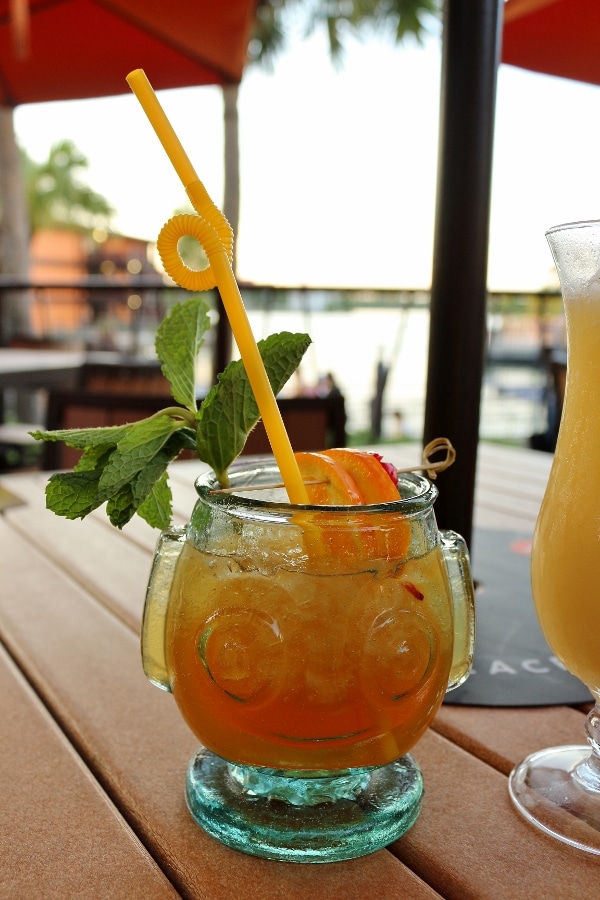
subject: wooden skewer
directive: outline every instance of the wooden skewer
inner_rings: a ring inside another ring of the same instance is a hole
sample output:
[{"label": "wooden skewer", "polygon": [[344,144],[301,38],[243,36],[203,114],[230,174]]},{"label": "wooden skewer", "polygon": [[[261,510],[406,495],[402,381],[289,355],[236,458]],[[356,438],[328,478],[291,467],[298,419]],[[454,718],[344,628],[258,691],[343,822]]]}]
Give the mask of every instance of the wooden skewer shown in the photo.
[{"label": "wooden skewer", "polygon": [[[425,471],[431,480],[435,480],[438,472],[443,471],[453,464],[456,458],[455,449],[448,438],[436,438],[427,444],[423,450],[422,464],[405,468],[397,469],[398,474],[404,474],[417,471]],[[216,489],[210,494],[229,494],[252,491],[285,488],[283,482],[262,485],[253,485]],[[431,462],[430,456],[444,450],[446,451],[446,455],[443,459]],[[324,484],[329,482],[320,480],[308,480],[303,482],[306,485]]]},{"label": "wooden skewer", "polygon": [[[212,494],[229,494],[253,491],[285,488],[285,484],[282,482],[268,484],[252,485],[215,489],[209,492]],[[302,482],[306,485],[324,484],[329,482],[326,481],[311,480]]]}]

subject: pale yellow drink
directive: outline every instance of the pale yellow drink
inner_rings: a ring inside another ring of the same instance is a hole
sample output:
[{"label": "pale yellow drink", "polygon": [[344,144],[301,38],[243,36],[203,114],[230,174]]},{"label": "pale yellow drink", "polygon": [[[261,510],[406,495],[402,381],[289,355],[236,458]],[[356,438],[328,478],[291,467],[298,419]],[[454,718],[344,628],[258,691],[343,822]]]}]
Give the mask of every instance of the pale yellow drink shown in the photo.
[{"label": "pale yellow drink", "polygon": [[555,457],[535,533],[532,556],[532,588],[538,618],[549,645],[566,667],[594,692],[600,692],[600,652],[598,647],[597,626],[600,609],[600,419],[594,414],[595,400],[600,390],[600,292],[565,298],[569,341],[569,365],[565,403]]}]

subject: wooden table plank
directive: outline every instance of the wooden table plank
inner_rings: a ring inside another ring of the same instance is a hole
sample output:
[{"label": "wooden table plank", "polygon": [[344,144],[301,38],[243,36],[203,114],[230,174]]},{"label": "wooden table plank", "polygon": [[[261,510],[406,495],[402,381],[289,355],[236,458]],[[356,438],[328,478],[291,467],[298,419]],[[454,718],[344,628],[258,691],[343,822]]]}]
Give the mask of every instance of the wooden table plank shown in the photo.
[{"label": "wooden table plank", "polygon": [[580,711],[563,706],[515,708],[511,707],[481,707],[453,706],[449,704],[441,707],[432,726],[437,732],[506,775],[527,755],[548,746],[584,743],[584,714]]},{"label": "wooden table plank", "polygon": [[[527,534],[532,534],[536,522],[529,516],[522,516],[513,511],[501,510],[492,506],[489,509],[479,504],[475,509],[473,521],[475,528],[484,528],[494,530]],[[476,539],[474,536],[471,543],[476,547]],[[480,497],[476,494],[476,501],[480,504]]]},{"label": "wooden table plank", "polygon": [[228,900],[238,896],[265,898],[320,896],[364,899],[376,884],[378,897],[432,898],[436,895],[386,850],[364,859],[328,866],[302,866],[274,863],[240,854],[221,846],[195,825],[184,807],[183,788],[186,765],[198,744],[181,719],[172,698],[147,684],[142,672],[137,639],[127,627],[76,585],[67,580],[19,535],[0,521],[0,565],[13,590],[0,596],[0,610],[4,640],[38,692],[155,859],[159,859],[170,880],[187,896]]},{"label": "wooden table plank", "polygon": [[475,500],[475,522],[479,527],[502,528],[506,530],[524,530],[533,531],[547,483],[552,461],[550,454],[482,443],[479,447]]},{"label": "wooden table plank", "polygon": [[494,467],[518,479],[528,477],[547,479],[552,465],[553,454],[531,450],[525,448],[482,441],[479,445],[478,454],[478,468],[483,471],[487,468]]},{"label": "wooden table plank", "polygon": [[[482,443],[479,450],[474,519],[477,526],[529,531],[533,528],[546,484],[552,459],[550,454],[530,451],[526,453],[519,449]],[[207,469],[206,465],[196,460],[179,462],[172,472],[170,479],[173,496],[174,520],[178,525],[188,521],[196,498],[194,480]],[[379,452],[399,467],[420,464],[421,446],[415,443],[375,446],[369,449]],[[152,549],[157,534],[137,517],[123,531],[130,540],[137,541],[144,549]],[[29,501],[39,503],[40,498],[31,488],[33,477],[42,487],[47,479],[47,472],[34,476],[25,476],[22,481],[22,489]],[[91,516],[105,519],[104,510]],[[443,490],[443,473],[439,485]],[[17,475],[12,488],[19,483]]]},{"label": "wooden table plank", "polygon": [[[539,468],[533,471],[515,471],[514,465],[504,471],[488,465],[484,461],[480,467],[478,480],[479,484],[491,492],[510,495],[518,501],[525,499],[539,503],[548,481],[548,473],[545,468]],[[482,453],[483,458],[485,461],[485,453]]]},{"label": "wooden table plank", "polygon": [[[493,512],[493,518],[488,516],[489,527],[496,527],[501,515],[516,521],[519,525],[518,530],[524,530],[532,534],[539,512],[541,500],[526,497],[516,498],[514,494],[492,489],[486,485],[480,485],[476,489],[476,507],[478,511]],[[481,515],[476,515],[477,524],[481,523]]]},{"label": "wooden table plank", "polygon": [[2,765],[0,769],[0,826],[2,837],[2,853],[0,859],[0,896],[8,898],[89,898],[95,900],[100,897],[122,898],[141,897],[159,900],[179,896],[104,793],[4,651],[0,648],[0,701]]},{"label": "wooden table plank", "polygon": [[[115,533],[98,512],[79,527],[43,512],[40,480],[11,478],[7,483],[14,492],[21,483],[27,505],[8,509],[0,523],[0,565],[12,591],[0,595],[0,619],[3,637],[40,695],[149,851],[185,896],[228,898],[242,893],[250,897],[305,897],[314,891],[325,897],[391,897],[504,898],[554,896],[567,899],[597,892],[597,860],[553,841],[530,826],[511,808],[505,779],[512,766],[530,751],[556,743],[582,741],[583,714],[563,707],[508,709],[444,706],[414,752],[424,772],[426,791],[423,813],[414,828],[390,849],[360,860],[328,866],[295,866],[246,857],[217,844],[193,824],[182,800],[184,770],[197,743],[180,718],[172,698],[149,686],[142,675],[136,633],[155,534],[143,527]],[[552,458],[512,449],[481,446],[475,521],[494,529],[531,532]],[[194,500],[193,481],[198,463],[180,463],[173,472],[175,504],[180,518],[188,518]],[[419,460],[417,445],[401,445],[384,453],[395,464]],[[520,496],[526,501],[515,511]]]},{"label": "wooden table plank", "polygon": [[[139,664],[137,642],[129,630],[74,586],[57,597],[52,585],[61,575],[49,568],[39,586],[40,559],[33,570],[18,563],[34,552],[17,535],[0,533],[4,568],[17,588],[11,597],[0,600],[5,630],[15,654],[83,754],[89,760],[155,857],[161,859],[175,885],[190,884],[199,896],[229,897],[242,890],[250,896],[278,896],[285,884],[285,896],[304,896],[313,889],[325,896],[364,896],[374,880],[397,891],[424,890],[404,868],[390,869],[390,855],[383,851],[368,859],[326,867],[300,867],[271,863],[235,854],[215,843],[194,825],[185,811],[181,793],[184,768],[196,744],[181,720],[171,698],[146,685]],[[414,751],[423,768],[428,789],[422,816],[412,832],[394,845],[393,851],[437,891],[447,897],[537,896],[545,883],[545,870],[534,863],[548,853],[548,841],[522,821],[508,802],[505,776],[430,730]],[[574,870],[577,874],[577,890],[594,890],[596,865],[567,848],[554,847],[552,870],[559,896],[570,897]],[[57,598],[52,605],[47,602],[48,591]],[[15,597],[29,598],[25,608]],[[355,893],[341,893],[350,884]],[[506,859],[516,857],[507,871]],[[261,887],[255,895],[252,885]]]},{"label": "wooden table plank", "polygon": [[479,900],[530,900],[534,898],[549,897],[564,900],[581,900],[581,896],[597,894],[598,860],[549,838],[529,825],[513,808],[508,795],[506,778],[430,731],[414,750],[423,772],[427,792],[422,813],[415,826],[391,848],[401,859],[449,900],[472,898]]},{"label": "wooden table plank", "polygon": [[[13,493],[25,500],[25,504],[7,510],[5,517],[14,529],[19,532],[46,557],[57,565],[77,583],[93,591],[97,599],[137,632],[142,615],[146,584],[148,579],[155,540],[149,540],[147,549],[140,547],[138,542],[128,540],[127,535],[98,519],[90,516],[84,520],[68,520],[57,516],[45,508],[42,476],[10,480]],[[102,578],[98,578],[98,572],[102,572]]]}]

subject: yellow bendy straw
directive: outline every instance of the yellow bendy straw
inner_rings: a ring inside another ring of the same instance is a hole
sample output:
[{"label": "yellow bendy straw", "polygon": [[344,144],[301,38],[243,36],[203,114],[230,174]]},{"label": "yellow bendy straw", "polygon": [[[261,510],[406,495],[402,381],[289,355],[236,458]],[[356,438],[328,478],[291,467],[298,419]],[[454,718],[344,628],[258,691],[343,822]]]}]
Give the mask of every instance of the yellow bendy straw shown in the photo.
[{"label": "yellow bendy straw", "polygon": [[[256,400],[271,447],[290,501],[295,504],[308,504],[308,497],[293,450],[252,331],[230,262],[233,236],[228,222],[209,197],[162,108],[143,70],[138,69],[127,75],[127,82],[138,99],[179,177],[198,215],[176,217],[165,225],[159,237],[158,248],[167,272],[180,286],[193,290],[206,290],[217,285]],[[199,272],[192,271],[182,263],[176,245],[184,234],[190,234],[200,242],[209,260],[209,268]]]}]

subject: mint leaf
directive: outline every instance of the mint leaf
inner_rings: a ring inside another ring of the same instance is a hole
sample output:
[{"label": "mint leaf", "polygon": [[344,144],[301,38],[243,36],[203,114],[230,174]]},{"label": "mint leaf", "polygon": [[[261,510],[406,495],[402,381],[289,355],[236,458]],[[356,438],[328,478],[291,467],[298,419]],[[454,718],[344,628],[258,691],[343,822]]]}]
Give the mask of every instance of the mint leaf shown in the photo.
[{"label": "mint leaf", "polygon": [[108,444],[99,444],[101,445],[88,447],[83,453],[75,465],[74,471],[90,471],[103,468],[106,464],[114,447]]},{"label": "mint leaf", "polygon": [[187,450],[196,451],[195,430],[190,427],[183,426],[176,432],[176,436],[180,438],[181,442],[181,446],[179,452],[182,450]]},{"label": "mint leaf", "polygon": [[258,347],[266,369],[269,381],[274,393],[278,394],[298,367],[306,351],[312,342],[308,334],[300,333],[281,332],[272,335],[258,342]]},{"label": "mint leaf", "polygon": [[167,480],[166,472],[152,489],[146,500],[137,508],[137,513],[153,527],[159,528],[163,530],[170,526],[172,511],[172,503],[171,492]]},{"label": "mint leaf", "polygon": [[186,449],[188,438],[183,429],[174,433],[168,440],[162,448],[153,458],[138,474],[132,483],[133,495],[133,501],[136,508],[142,504],[155,486],[165,473],[170,462],[179,455],[182,449]]},{"label": "mint leaf", "polygon": [[124,437],[132,425],[126,423],[125,425],[78,429],[67,429],[51,431],[38,431],[29,432],[36,440],[53,441],[63,441],[67,446],[79,449],[102,445],[116,446],[120,439]]},{"label": "mint leaf", "polygon": [[[207,396],[196,416],[197,422],[196,446],[199,458],[211,466],[222,484],[227,484],[227,469],[243,449],[248,434],[261,416],[242,361],[238,360],[229,364]],[[273,392],[278,393],[298,366],[311,341],[308,335],[282,332],[259,342],[258,346]]]},{"label": "mint leaf", "polygon": [[[248,434],[259,419],[259,411],[242,362],[237,360],[228,366],[198,411],[196,405],[195,369],[197,357],[210,324],[208,304],[198,296],[174,306],[157,331],[156,350],[178,406],[171,406],[146,419],[119,426],[30,432],[36,440],[60,441],[83,452],[73,472],[56,474],[50,478],[46,492],[48,509],[67,518],[82,518],[104,503],[111,523],[121,529],[136,512],[154,527],[167,528],[170,523],[172,501],[167,479],[167,466],[184,449],[193,449],[201,459],[211,465],[222,483],[227,484],[227,469],[243,449]],[[278,393],[298,366],[311,341],[308,335],[284,332],[270,337],[258,344],[274,394]]]},{"label": "mint leaf", "polygon": [[51,476],[46,487],[46,507],[55,513],[69,519],[83,518],[104,502],[98,498],[98,485],[101,472],[90,471],[56,474]]},{"label": "mint leaf", "polygon": [[155,456],[176,430],[185,424],[183,420],[173,418],[167,414],[149,418],[133,423],[124,438],[118,443],[102,473],[99,484],[100,496],[105,500],[110,498],[135,477]]},{"label": "mint leaf", "polygon": [[162,364],[162,371],[169,382],[173,396],[176,401],[192,411],[197,410],[196,397],[196,361],[206,333],[210,329],[209,309],[208,304],[200,297],[196,296],[174,306],[159,326],[155,342],[156,353]]},{"label": "mint leaf", "polygon": [[203,402],[198,414],[196,441],[197,452],[200,459],[209,464],[222,484],[227,485],[226,471],[231,463],[242,451],[248,434],[258,419],[258,410],[242,361],[236,361],[229,364],[225,370],[218,378],[218,384],[212,388]]},{"label": "mint leaf", "polygon": [[112,525],[121,529],[131,519],[135,512],[135,506],[133,502],[133,493],[131,484],[127,483],[120,488],[108,501],[106,511]]},{"label": "mint leaf", "polygon": [[[162,478],[166,479],[166,470],[168,463],[173,459],[173,455],[162,451],[131,481],[123,485],[108,501],[106,511],[111,522],[115,527],[122,528],[145,503],[150,498],[158,483]],[[171,509],[169,503],[167,524],[157,523],[155,527],[165,528],[169,526]],[[164,517],[161,517],[160,522],[164,522]]]}]

